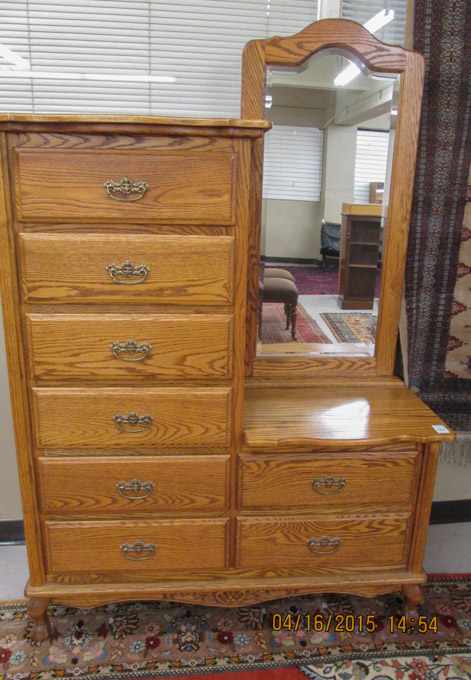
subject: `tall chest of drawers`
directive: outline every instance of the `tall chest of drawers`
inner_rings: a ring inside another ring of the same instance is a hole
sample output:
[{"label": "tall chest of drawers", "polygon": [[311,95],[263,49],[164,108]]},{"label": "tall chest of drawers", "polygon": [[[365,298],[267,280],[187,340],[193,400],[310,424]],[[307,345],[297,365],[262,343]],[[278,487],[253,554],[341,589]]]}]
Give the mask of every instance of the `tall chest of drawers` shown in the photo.
[{"label": "tall chest of drawers", "polygon": [[251,217],[250,177],[253,145],[268,126],[267,122],[155,119],[5,116],[1,119],[2,167],[2,292],[11,388],[31,578],[28,587],[30,613],[38,622],[37,636],[45,635],[44,613],[49,591],[60,601],[96,582],[113,599],[134,597],[157,581],[206,579],[231,567],[235,558],[235,454],[242,440],[247,243]]}]

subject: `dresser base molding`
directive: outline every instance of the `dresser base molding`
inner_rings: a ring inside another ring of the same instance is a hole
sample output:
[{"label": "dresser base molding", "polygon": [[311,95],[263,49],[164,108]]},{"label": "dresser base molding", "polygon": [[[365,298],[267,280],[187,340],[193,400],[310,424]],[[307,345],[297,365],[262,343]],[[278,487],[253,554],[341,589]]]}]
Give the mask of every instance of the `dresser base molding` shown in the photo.
[{"label": "dresser base molding", "polygon": [[[238,579],[207,583],[186,581],[155,584],[147,583],[132,584],[126,583],[102,584],[90,584],[70,586],[57,584],[48,584],[41,586],[31,586],[28,582],[24,594],[33,601],[42,601],[80,608],[89,608],[118,602],[135,601],[172,601],[190,604],[226,607],[248,606],[275,599],[326,592],[371,597],[390,592],[403,590],[407,597],[416,598],[416,589],[427,580],[426,574],[401,571],[387,574],[383,573],[363,574],[351,579],[341,578],[333,578],[321,580],[303,577],[288,579]],[[35,619],[34,611],[31,615]]]}]

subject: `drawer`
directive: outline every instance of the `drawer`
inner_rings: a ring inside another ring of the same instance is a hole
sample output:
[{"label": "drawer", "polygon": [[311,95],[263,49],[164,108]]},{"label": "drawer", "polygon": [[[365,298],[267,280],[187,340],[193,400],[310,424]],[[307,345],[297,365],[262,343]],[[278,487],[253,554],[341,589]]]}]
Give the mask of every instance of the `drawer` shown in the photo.
[{"label": "drawer", "polygon": [[127,578],[145,572],[155,574],[156,579],[181,573],[202,572],[213,569],[223,569],[226,565],[226,533],[229,523],[226,518],[216,519],[184,519],[149,521],[127,521],[66,522],[45,521],[45,534],[47,572],[52,575],[71,574],[87,574],[124,573]]},{"label": "drawer", "polygon": [[239,494],[241,508],[257,510],[307,508],[317,509],[347,506],[369,506],[394,505],[408,507],[412,503],[415,484],[416,451],[401,453],[360,453],[349,456],[333,454],[267,456],[250,455],[240,459]]},{"label": "drawer", "polygon": [[200,514],[223,512],[226,506],[226,490],[229,479],[229,456],[196,456],[164,457],[154,458],[136,457],[131,460],[111,458],[96,458],[92,460],[86,458],[65,460],[50,458],[38,459],[39,495],[43,513],[51,515],[104,515],[141,513]]},{"label": "drawer", "polygon": [[311,569],[317,573],[324,573],[359,569],[366,570],[375,570],[388,567],[394,568],[405,567],[409,529],[409,515],[405,514],[379,516],[319,519],[311,517],[281,518],[246,518],[238,520],[238,566],[242,568],[279,569]]},{"label": "drawer", "polygon": [[50,381],[73,379],[129,381],[138,378],[147,378],[154,381],[163,378],[174,380],[187,379],[229,378],[232,374],[232,315],[212,314],[148,314],[144,315],[134,314],[26,314],[30,356],[34,374],[39,380]]},{"label": "drawer", "polygon": [[226,236],[180,235],[164,235],[50,234],[23,234],[19,235],[21,266],[21,280],[24,299],[33,302],[127,302],[223,305],[231,304],[233,293],[234,238]]},{"label": "drawer", "polygon": [[126,448],[140,446],[222,446],[230,444],[231,400],[231,388],[120,388],[97,389],[77,388],[32,388],[37,447],[50,449],[59,448]]},{"label": "drawer", "polygon": [[63,222],[94,222],[99,221],[122,222],[144,222],[157,221],[169,223],[234,225],[236,156],[233,152],[219,153],[92,150],[46,150],[24,148],[16,151],[15,176],[15,188],[18,219],[22,221]]}]

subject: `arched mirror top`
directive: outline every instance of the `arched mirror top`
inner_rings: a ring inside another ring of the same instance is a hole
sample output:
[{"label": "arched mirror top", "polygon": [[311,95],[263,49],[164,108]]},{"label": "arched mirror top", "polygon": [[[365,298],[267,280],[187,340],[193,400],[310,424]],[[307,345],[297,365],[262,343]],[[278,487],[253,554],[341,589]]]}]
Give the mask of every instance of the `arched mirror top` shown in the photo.
[{"label": "arched mirror top", "polygon": [[[284,38],[276,37],[249,42],[244,49],[242,67],[241,118],[262,118],[266,116],[265,105],[267,99],[267,71],[274,73],[273,82],[280,92],[283,84],[292,85],[290,76],[283,82],[285,75],[309,71],[327,55],[334,55],[354,64],[364,73],[380,79],[381,74],[400,77],[400,87],[391,84],[390,102],[394,107],[394,135],[389,143],[390,157],[388,162],[389,198],[387,207],[382,211],[380,206],[367,207],[368,200],[360,211],[357,201],[349,198],[335,207],[342,221],[342,231],[351,231],[344,214],[357,212],[368,217],[363,219],[362,246],[354,242],[355,251],[352,257],[375,259],[369,235],[374,216],[379,215],[381,224],[379,261],[368,266],[382,268],[376,280],[376,290],[381,286],[379,310],[376,298],[377,329],[375,342],[369,352],[351,352],[347,347],[322,351],[302,351],[298,345],[280,353],[261,347],[262,312],[265,325],[266,312],[263,303],[270,303],[273,285],[265,286],[264,273],[260,266],[260,247],[268,231],[265,222],[267,201],[264,201],[263,234],[261,239],[262,209],[262,173],[257,171],[263,167],[263,141],[256,150],[253,166],[258,174],[253,199],[254,228],[249,235],[249,269],[246,360],[247,375],[270,380],[309,380],[324,375],[341,377],[350,375],[387,376],[393,373],[402,292],[414,177],[422,92],[424,64],[422,55],[382,43],[361,25],[345,19],[327,19],[313,23],[294,36]],[[290,327],[290,305],[285,303],[286,325]],[[286,215],[289,206],[286,200],[282,207]],[[324,183],[326,172],[325,162],[322,169]],[[326,116],[325,129],[332,120]],[[279,106],[291,107],[285,100]],[[325,138],[319,142],[327,147]]]}]

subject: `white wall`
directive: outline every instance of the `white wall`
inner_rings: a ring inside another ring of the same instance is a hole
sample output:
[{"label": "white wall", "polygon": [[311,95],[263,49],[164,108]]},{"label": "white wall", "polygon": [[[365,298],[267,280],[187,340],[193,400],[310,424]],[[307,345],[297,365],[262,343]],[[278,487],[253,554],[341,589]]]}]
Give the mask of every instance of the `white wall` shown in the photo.
[{"label": "white wall", "polygon": [[22,512],[16,461],[16,452],[14,438],[7,368],[3,327],[3,321],[0,315],[0,424],[1,439],[0,458],[0,521],[22,519]]},{"label": "white wall", "polygon": [[324,167],[322,196],[323,216],[326,221],[337,223],[341,223],[342,202],[354,202],[354,177],[357,130],[356,126],[331,125],[324,131]]},{"label": "white wall", "polygon": [[465,466],[457,464],[440,463],[438,468],[433,500],[436,501],[445,501],[471,499],[471,466]]},{"label": "white wall", "polygon": [[264,213],[265,230],[262,234],[262,239],[265,243],[264,253],[266,257],[285,257],[300,259],[320,258],[321,203],[315,202],[267,199]]}]

